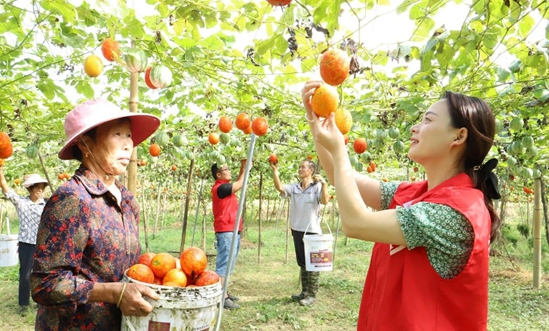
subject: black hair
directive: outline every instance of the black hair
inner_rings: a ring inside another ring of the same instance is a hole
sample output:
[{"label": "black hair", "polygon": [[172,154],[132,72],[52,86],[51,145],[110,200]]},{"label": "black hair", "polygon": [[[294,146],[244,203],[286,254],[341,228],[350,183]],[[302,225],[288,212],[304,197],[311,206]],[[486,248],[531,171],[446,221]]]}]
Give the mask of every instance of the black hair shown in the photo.
[{"label": "black hair", "polygon": [[[78,160],[78,161],[82,162],[83,158],[83,153],[76,143],[71,147],[71,148],[74,159]],[[96,141],[96,137],[97,127],[95,127],[86,132],[80,137],[77,139],[81,139],[82,136],[87,136],[95,142]]]},{"label": "black hair", "polygon": [[468,132],[465,151],[462,156],[461,162],[465,172],[470,176],[476,188],[480,189],[484,194],[485,205],[489,211],[491,218],[491,244],[496,239],[501,222],[493,205],[492,200],[488,195],[488,189],[484,180],[480,180],[479,173],[475,170],[482,165],[485,158],[493,145],[495,133],[495,117],[489,105],[481,99],[447,91],[446,90],[442,98],[447,100],[449,114],[451,119],[451,125],[455,128],[466,128]]},{"label": "black hair", "polygon": [[219,171],[217,164],[218,163],[214,163],[211,167],[211,172],[214,179],[215,181],[217,178],[217,176],[216,176]]},{"label": "black hair", "polygon": [[314,174],[316,171],[316,166],[315,162],[309,159],[306,159],[301,162],[305,162],[310,168],[312,168]]}]

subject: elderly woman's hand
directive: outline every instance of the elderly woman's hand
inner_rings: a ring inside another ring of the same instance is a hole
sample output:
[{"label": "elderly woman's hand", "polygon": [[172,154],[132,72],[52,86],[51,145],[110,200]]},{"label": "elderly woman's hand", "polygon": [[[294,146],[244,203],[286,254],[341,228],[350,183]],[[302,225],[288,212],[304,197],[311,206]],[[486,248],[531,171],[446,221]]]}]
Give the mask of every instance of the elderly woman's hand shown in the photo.
[{"label": "elderly woman's hand", "polygon": [[[146,286],[140,284],[132,283],[127,283],[125,290],[122,294],[119,306],[121,310],[123,315],[128,316],[146,316],[152,311],[154,307],[150,303],[144,299],[144,296],[148,297],[153,300],[158,300],[159,296],[154,290]],[[122,291],[122,287],[120,291]]]}]

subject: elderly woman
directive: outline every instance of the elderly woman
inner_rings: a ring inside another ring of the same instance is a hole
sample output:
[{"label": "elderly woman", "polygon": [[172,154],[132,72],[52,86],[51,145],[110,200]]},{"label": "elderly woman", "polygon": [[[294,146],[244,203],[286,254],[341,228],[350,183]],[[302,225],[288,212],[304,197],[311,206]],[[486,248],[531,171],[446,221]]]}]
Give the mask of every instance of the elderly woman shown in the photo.
[{"label": "elderly woman", "polygon": [[48,181],[37,174],[31,174],[25,177],[23,185],[29,192],[29,196],[25,197],[20,196],[13,190],[9,188],[4,175],[2,166],[0,166],[0,186],[4,194],[11,202],[15,206],[19,219],[18,250],[19,262],[20,266],[19,273],[19,289],[18,300],[21,315],[26,315],[30,302],[30,277],[35,249],[36,237],[41,214],[45,205],[45,201],[43,197],[44,188],[48,185]]},{"label": "elderly woman", "polygon": [[36,330],[120,330],[122,315],[145,316],[154,309],[143,297],[158,299],[157,294],[151,289],[140,284],[120,282],[126,269],[137,262],[140,252],[139,232],[140,210],[134,196],[114,177],[124,173],[129,163],[133,148],[152,134],[159,126],[160,120],[152,115],[125,112],[106,100],[99,99],[82,103],[67,114],[65,121],[66,142],[58,156],[64,160],[76,159],[81,163],[72,178],[61,186],[47,202],[39,225],[33,270],[31,275],[32,297],[39,305],[36,321]]}]

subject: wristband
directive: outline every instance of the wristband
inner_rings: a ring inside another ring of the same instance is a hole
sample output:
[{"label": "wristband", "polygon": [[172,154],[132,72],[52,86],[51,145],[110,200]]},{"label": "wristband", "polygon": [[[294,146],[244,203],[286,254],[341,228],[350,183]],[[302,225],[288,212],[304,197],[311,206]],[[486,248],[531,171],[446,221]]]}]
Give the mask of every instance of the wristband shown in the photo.
[{"label": "wristband", "polygon": [[314,121],[315,120],[310,119],[307,117],[307,113],[305,113],[305,117],[306,119],[309,123],[313,123]]},{"label": "wristband", "polygon": [[123,286],[121,293],[116,306],[117,308],[119,307],[125,291],[125,289],[127,285],[127,283],[124,283]]}]

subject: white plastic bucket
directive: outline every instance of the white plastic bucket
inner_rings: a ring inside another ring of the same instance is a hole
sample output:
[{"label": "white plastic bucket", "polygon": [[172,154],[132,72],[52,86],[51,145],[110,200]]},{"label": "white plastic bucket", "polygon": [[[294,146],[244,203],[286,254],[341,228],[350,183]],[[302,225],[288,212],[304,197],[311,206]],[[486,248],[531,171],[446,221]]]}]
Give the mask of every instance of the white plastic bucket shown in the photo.
[{"label": "white plastic bucket", "polygon": [[12,235],[0,234],[0,267],[4,267],[13,266],[18,264],[18,255],[17,250],[18,246],[18,235],[16,234]]},{"label": "white plastic bucket", "polygon": [[316,235],[304,235],[303,239],[304,245],[306,268],[307,271],[331,271],[333,267],[333,237],[331,233],[330,234]]},{"label": "white plastic bucket", "polygon": [[128,316],[122,316],[122,320],[121,331],[199,331],[214,330],[221,299],[223,292],[220,282],[212,285],[200,287],[174,287],[148,284],[134,280],[124,275],[123,281],[143,284],[153,289],[158,293],[160,297],[158,301],[151,300],[145,297],[154,307],[153,311],[149,315],[144,317]]}]

